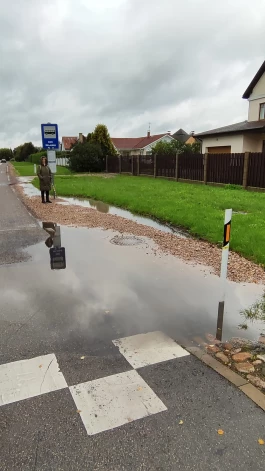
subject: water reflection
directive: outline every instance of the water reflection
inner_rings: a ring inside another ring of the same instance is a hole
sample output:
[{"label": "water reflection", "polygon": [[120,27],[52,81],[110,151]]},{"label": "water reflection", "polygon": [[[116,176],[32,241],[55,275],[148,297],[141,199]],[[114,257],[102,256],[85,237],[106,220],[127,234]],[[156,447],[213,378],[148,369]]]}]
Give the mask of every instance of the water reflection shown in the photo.
[{"label": "water reflection", "polygon": [[65,248],[61,246],[61,234],[60,227],[56,223],[50,222],[43,222],[43,228],[49,235],[44,244],[49,248],[50,258],[50,265],[52,270],[65,269],[66,267],[66,263]]}]

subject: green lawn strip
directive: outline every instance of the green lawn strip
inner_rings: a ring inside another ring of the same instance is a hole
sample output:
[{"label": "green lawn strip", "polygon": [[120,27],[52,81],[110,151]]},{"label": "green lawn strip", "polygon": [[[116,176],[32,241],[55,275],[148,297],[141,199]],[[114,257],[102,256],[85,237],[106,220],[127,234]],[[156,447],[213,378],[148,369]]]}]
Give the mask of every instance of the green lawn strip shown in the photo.
[{"label": "green lawn strip", "polygon": [[231,240],[231,249],[258,263],[265,265],[265,193],[248,192],[240,188],[226,187],[217,187],[194,184],[188,184],[160,179],[153,179],[145,177],[118,176],[113,178],[97,178],[86,176],[73,176],[61,178],[57,175],[56,180],[57,194],[64,196],[88,197],[124,208],[136,213],[153,217],[168,223],[185,228],[193,235],[214,243],[222,243],[223,232],[224,210],[231,207],[234,212],[246,212],[247,215],[233,213]]},{"label": "green lawn strip", "polygon": [[[33,176],[35,175],[34,170],[34,164],[33,164],[29,162],[12,162],[12,164],[15,168],[17,175],[22,176]],[[61,166],[57,166],[57,174],[60,175],[71,175],[71,171],[66,167]]]}]

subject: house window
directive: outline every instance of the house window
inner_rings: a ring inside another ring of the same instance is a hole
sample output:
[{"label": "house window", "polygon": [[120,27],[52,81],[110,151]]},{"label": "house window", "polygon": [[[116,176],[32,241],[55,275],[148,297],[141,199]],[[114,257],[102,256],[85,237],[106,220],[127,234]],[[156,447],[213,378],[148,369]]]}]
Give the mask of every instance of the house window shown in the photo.
[{"label": "house window", "polygon": [[265,119],[265,103],[261,103],[260,106],[260,112],[259,119],[261,120]]}]

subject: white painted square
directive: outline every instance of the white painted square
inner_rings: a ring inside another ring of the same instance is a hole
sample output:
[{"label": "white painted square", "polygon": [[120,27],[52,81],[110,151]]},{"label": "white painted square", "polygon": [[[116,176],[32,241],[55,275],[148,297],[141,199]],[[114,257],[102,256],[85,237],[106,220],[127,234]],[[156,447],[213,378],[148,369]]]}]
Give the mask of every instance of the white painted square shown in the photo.
[{"label": "white painted square", "polygon": [[145,334],[141,334],[119,339],[113,341],[114,345],[118,347],[120,352],[131,365],[135,369],[181,357],[187,356],[190,354],[181,347],[172,339],[163,333],[158,331],[156,332],[152,332]]},{"label": "white painted square", "polygon": [[167,410],[166,406],[162,402],[136,371],[132,370],[127,372],[118,374],[77,385],[69,388],[88,434],[93,435],[118,427],[130,422]]},{"label": "white painted square", "polygon": [[68,387],[68,386],[63,375],[59,370],[58,363],[55,354],[49,354],[47,355],[0,365],[0,405],[8,404],[22,400],[38,396],[42,394],[54,391]]}]

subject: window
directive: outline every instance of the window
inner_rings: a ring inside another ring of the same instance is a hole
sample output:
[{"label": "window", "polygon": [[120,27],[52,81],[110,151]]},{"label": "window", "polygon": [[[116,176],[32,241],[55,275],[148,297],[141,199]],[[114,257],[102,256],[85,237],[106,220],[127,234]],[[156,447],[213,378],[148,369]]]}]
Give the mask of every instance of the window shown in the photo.
[{"label": "window", "polygon": [[261,120],[265,119],[265,103],[261,103],[260,106],[260,110],[259,119]]}]

